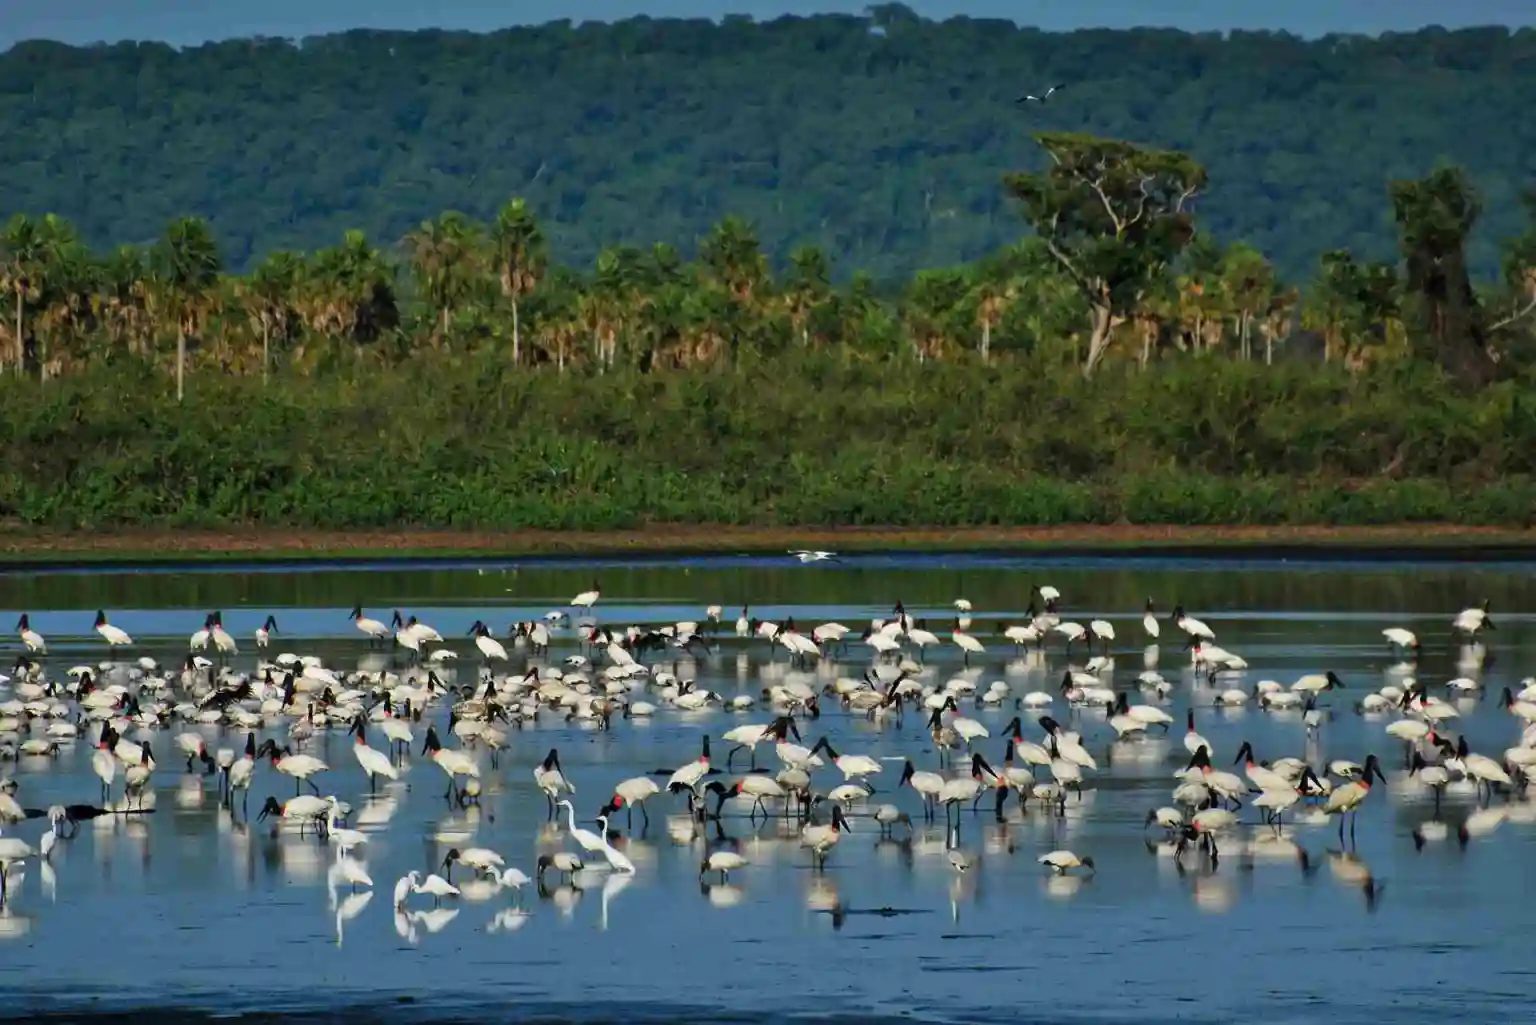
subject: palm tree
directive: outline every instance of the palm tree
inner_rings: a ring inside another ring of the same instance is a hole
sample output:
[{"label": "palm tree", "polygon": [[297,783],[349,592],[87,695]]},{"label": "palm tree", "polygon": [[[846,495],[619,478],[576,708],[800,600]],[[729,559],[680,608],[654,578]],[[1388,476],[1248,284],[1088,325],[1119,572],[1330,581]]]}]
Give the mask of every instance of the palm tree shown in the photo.
[{"label": "palm tree", "polygon": [[274,336],[285,341],[289,336],[295,316],[294,304],[297,289],[306,271],[304,258],[290,252],[279,251],[270,254],[240,285],[246,310],[261,338],[263,384],[267,383],[270,364],[270,344]]},{"label": "palm tree", "polygon": [[981,328],[979,351],[983,363],[990,363],[992,333],[1001,323],[1009,307],[1018,293],[1013,283],[984,280],[973,290],[971,298],[975,305],[976,324]]},{"label": "palm tree", "polygon": [[100,268],[88,247],[79,240],[71,224],[50,213],[43,218],[44,262],[34,304],[40,308],[33,321],[39,329],[36,334],[36,360],[43,381],[56,374],[69,352],[69,345],[58,345],[50,359],[48,340],[50,336],[64,342],[74,342],[88,331],[92,317],[92,298],[98,286]]},{"label": "palm tree", "polygon": [[521,345],[519,300],[534,291],[545,272],[547,261],[547,247],[542,231],[522,198],[514,198],[501,209],[492,228],[491,241],[503,295],[510,302],[513,325],[513,349],[512,358],[514,365],[520,363]]},{"label": "palm tree", "polygon": [[138,246],[125,245],[118,248],[99,265],[97,296],[93,296],[93,311],[98,322],[105,325],[109,343],[108,356],[113,355],[117,346],[126,343],[130,352],[137,354],[148,327],[149,316],[148,305],[150,271],[148,254]]},{"label": "palm tree", "polygon": [[202,218],[189,217],[173,221],[151,255],[156,285],[167,306],[168,313],[175,319],[177,335],[176,389],[178,402],[183,399],[187,339],[199,333],[209,311],[209,299],[218,280],[222,262],[209,225]]},{"label": "palm tree", "polygon": [[914,351],[920,362],[937,355],[954,336],[955,319],[967,295],[964,273],[949,269],[920,271],[912,281],[903,304],[903,317]]},{"label": "palm tree", "polygon": [[1251,359],[1251,331],[1256,319],[1264,315],[1274,295],[1276,287],[1276,276],[1274,268],[1262,254],[1250,246],[1239,243],[1229,248],[1223,258],[1221,272],[1224,294],[1230,304],[1232,314],[1236,321],[1236,331],[1241,357],[1245,361]]},{"label": "palm tree", "polygon": [[312,330],[337,338],[346,338],[358,344],[376,341],[384,332],[394,330],[400,322],[394,269],[370,243],[362,231],[346,231],[341,245],[316,253],[305,291],[306,315]]},{"label": "palm tree", "polygon": [[743,325],[748,327],[748,337],[752,337],[751,326],[743,324],[743,317],[757,313],[761,290],[768,280],[767,260],[760,248],[758,237],[750,224],[742,218],[728,215],[700,242],[699,259],[711,278],[731,296],[734,308],[729,329],[733,359],[739,367],[740,343]]},{"label": "palm tree", "polygon": [[46,257],[46,241],[41,227],[38,222],[23,214],[16,214],[0,234],[0,290],[11,294],[14,301],[14,327],[13,342],[17,373],[23,373],[25,358],[25,309],[27,302],[41,290],[39,280]]},{"label": "palm tree", "polygon": [[804,246],[792,251],[789,260],[789,272],[784,281],[783,304],[801,346],[809,347],[809,323],[817,309],[826,303],[831,292],[831,265],[822,249],[814,246]]},{"label": "palm tree", "polygon": [[760,249],[759,241],[751,225],[742,218],[730,216],[725,218],[701,241],[699,252],[700,260],[716,280],[726,287],[742,305],[750,305],[755,293],[767,278],[767,261]]},{"label": "palm tree", "polygon": [[440,338],[446,340],[453,311],[475,290],[480,257],[479,228],[464,215],[450,210],[435,221],[426,221],[404,239],[411,267],[420,288],[440,324]]}]

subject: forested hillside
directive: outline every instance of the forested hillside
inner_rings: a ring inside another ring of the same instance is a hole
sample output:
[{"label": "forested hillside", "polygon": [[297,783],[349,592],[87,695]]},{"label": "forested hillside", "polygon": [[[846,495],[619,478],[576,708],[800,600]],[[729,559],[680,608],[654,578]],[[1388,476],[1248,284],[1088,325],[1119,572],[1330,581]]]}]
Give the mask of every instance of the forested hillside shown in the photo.
[{"label": "forested hillside", "polygon": [[[60,213],[95,246],[157,239],[167,223],[192,213],[209,219],[229,266],[242,269],[276,248],[311,251],[338,244],[348,228],[389,243],[445,209],[488,220],[510,195],[526,196],[560,261],[587,267],[605,245],[673,242],[687,253],[725,215],[746,217],[777,265],[798,245],[820,245],[841,277],[858,268],[883,279],[971,259],[1019,239],[1023,222],[999,183],[1004,170],[1039,168],[1034,131],[1080,131],[1189,152],[1209,170],[1211,190],[1198,201],[1202,227],[1225,242],[1249,241],[1295,281],[1312,274],[1319,252],[1348,247],[1364,260],[1394,253],[1394,225],[1383,197],[1387,179],[1419,177],[1445,161],[1467,168],[1487,211],[1469,253],[1480,277],[1498,270],[1497,240],[1523,231],[1519,191],[1536,177],[1536,35],[1499,29],[1308,41],[1277,34],[1191,35],[1169,31],[1042,33],[991,20],[923,21],[894,6],[869,19],[829,16],[762,23],[634,20],[612,25],[554,24],[487,35],[359,32],[307,41],[234,41],[185,51],[145,43],[83,48],[29,42],[0,55],[0,213]],[[1067,84],[1047,105],[1015,106],[1016,95],[1054,81]]]}]

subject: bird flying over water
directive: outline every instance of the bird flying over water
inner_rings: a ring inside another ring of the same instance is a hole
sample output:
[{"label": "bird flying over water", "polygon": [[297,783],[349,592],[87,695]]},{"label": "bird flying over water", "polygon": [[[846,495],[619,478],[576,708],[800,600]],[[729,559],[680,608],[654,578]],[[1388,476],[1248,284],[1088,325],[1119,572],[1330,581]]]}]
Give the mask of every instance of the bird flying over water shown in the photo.
[{"label": "bird flying over water", "polygon": [[838,558],[835,553],[828,551],[791,550],[787,552],[803,563],[808,563],[818,561],[834,561]]},{"label": "bird flying over water", "polygon": [[1041,95],[1027,94],[1018,98],[1015,102],[1021,104],[1033,102],[1036,103],[1044,103],[1056,92],[1065,87],[1057,83],[1057,85],[1052,85]]}]

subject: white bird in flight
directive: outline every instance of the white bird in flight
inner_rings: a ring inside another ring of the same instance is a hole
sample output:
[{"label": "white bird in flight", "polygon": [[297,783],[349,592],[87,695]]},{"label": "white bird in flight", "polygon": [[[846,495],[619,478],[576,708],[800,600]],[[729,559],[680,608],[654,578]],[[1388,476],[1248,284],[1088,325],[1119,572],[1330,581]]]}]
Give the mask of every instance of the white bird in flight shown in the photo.
[{"label": "white bird in flight", "polygon": [[1017,99],[1015,102],[1020,104],[1032,102],[1039,103],[1044,103],[1056,92],[1063,88],[1063,85],[1052,85],[1045,91],[1043,95],[1027,94]]},{"label": "white bird in flight", "polygon": [[788,554],[794,556],[802,563],[808,563],[818,561],[837,561],[836,553],[827,551],[789,550]]}]

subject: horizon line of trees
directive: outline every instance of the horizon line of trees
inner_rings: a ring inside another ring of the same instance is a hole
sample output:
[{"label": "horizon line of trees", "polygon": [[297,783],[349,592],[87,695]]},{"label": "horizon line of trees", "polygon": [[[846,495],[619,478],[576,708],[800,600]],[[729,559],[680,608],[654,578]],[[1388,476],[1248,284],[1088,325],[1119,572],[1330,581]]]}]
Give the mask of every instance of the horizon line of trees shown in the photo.
[{"label": "horizon line of trees", "polygon": [[621,365],[652,371],[737,365],[742,356],[834,347],[849,360],[1026,359],[1091,375],[1108,359],[1150,365],[1169,359],[1216,357],[1266,363],[1316,346],[1319,359],[1358,369],[1381,361],[1422,360],[1471,387],[1536,367],[1536,188],[1525,193],[1527,231],[1505,242],[1501,282],[1475,289],[1468,270],[1467,243],[1482,208],[1467,175],[1452,167],[1387,187],[1401,255],[1396,262],[1360,260],[1344,249],[1322,253],[1309,283],[1287,288],[1266,255],[1240,242],[1222,245],[1199,231],[1195,208],[1208,183],[1205,169],[1187,154],[1075,133],[1043,132],[1035,137],[1047,159],[1042,172],[1008,174],[1003,181],[1028,230],[1023,240],[967,265],[926,269],[892,289],[861,273],[836,286],[827,254],[813,245],[796,249],[782,268],[772,268],[750,223],[727,216],[702,240],[692,261],[671,245],[607,247],[587,271],[554,264],[543,230],[524,199],[511,198],[488,225],[449,211],[384,249],[356,230],[318,253],[271,252],[247,274],[229,274],[209,223],[195,216],[175,220],[155,244],[94,253],[62,217],[15,215],[0,234],[0,367],[42,381],[122,360],[151,361],[173,375],[179,398],[189,368],[268,377],[277,367],[317,374],[337,360],[363,358],[396,365],[418,353],[503,352],[512,364],[601,373]]}]

